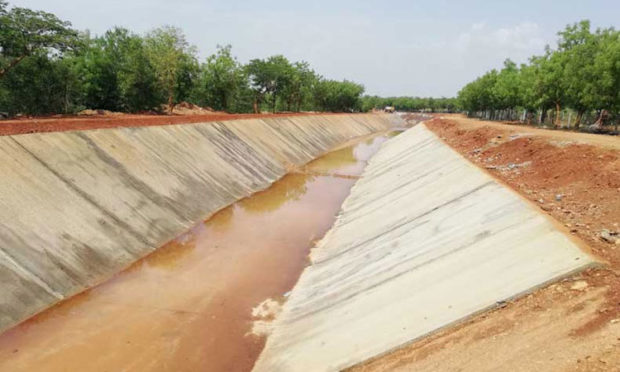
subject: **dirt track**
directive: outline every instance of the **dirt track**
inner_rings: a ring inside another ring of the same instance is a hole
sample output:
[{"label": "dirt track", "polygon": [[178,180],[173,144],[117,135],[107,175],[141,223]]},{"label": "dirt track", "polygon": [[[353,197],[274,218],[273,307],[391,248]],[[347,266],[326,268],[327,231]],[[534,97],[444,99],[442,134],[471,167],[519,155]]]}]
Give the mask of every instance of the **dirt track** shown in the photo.
[{"label": "dirt track", "polygon": [[123,114],[106,116],[104,115],[88,117],[83,117],[77,116],[56,118],[54,117],[30,118],[0,121],[0,136],[41,132],[50,132],[120,127],[156,126],[162,125],[196,123],[243,119],[279,117],[283,116],[316,115],[313,113],[292,113],[270,114],[230,114],[212,113],[214,114],[190,115],[141,115]]},{"label": "dirt track", "polygon": [[364,371],[412,370],[421,371],[472,371],[495,370],[526,371],[620,371],[620,241],[616,243],[604,241],[601,237],[601,230],[620,231],[620,138],[553,131],[471,120],[456,116],[429,121],[427,126],[468,159],[481,167],[533,202],[588,245],[591,253],[605,263],[603,267],[586,272],[545,288],[420,341],[353,369]]}]

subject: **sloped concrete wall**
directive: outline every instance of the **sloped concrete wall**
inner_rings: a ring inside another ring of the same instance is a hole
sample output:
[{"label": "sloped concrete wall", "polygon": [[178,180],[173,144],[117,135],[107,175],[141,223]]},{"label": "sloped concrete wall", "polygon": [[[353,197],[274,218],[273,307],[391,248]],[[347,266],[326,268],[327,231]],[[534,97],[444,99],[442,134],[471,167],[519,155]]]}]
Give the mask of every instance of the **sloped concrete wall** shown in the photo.
[{"label": "sloped concrete wall", "polygon": [[162,245],[209,215],[237,200],[265,188],[285,174],[290,166],[303,164],[351,138],[387,129],[395,115],[350,115],[298,116],[287,118],[256,119],[197,124],[36,134],[0,137],[0,287],[0,331],[59,301],[101,281]]},{"label": "sloped concrete wall", "polygon": [[386,142],[370,161],[361,178],[352,189],[335,224],[311,254],[312,263],[303,273],[273,325],[273,331],[255,367],[255,371],[336,371],[389,351],[536,287],[590,265],[594,261],[545,216],[527,202],[456,153],[421,124]]}]

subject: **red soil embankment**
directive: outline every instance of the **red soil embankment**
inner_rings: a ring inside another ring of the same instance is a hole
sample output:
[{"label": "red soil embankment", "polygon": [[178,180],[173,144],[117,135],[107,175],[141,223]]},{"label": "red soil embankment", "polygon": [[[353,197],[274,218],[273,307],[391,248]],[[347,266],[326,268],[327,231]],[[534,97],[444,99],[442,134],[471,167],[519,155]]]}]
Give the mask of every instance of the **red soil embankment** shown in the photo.
[{"label": "red soil embankment", "polygon": [[330,115],[326,113],[289,113],[267,114],[232,114],[212,113],[214,114],[190,115],[143,115],[125,114],[82,117],[78,116],[66,117],[49,117],[16,119],[0,121],[0,136],[44,132],[51,132],[121,127],[132,127],[165,125],[209,122],[244,119],[307,115]]}]

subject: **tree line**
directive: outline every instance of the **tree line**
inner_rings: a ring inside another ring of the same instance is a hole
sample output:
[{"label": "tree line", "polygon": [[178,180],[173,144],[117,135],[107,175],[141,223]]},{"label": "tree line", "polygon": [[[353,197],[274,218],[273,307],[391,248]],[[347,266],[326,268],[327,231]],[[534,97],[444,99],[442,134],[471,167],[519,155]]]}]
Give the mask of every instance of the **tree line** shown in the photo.
[{"label": "tree line", "polygon": [[591,31],[590,22],[585,20],[568,26],[558,34],[559,38],[556,48],[547,47],[543,55],[530,57],[529,63],[518,65],[510,60],[506,60],[501,70],[493,69],[463,87],[458,94],[459,106],[471,115],[489,119],[516,120],[543,123],[548,121],[557,127],[567,125],[578,128],[583,122],[585,117],[590,117],[597,126],[612,123],[617,125],[620,108],[620,32],[611,27]]},{"label": "tree line", "polygon": [[181,29],[168,26],[157,28],[141,36],[124,28],[115,27],[99,37],[75,30],[69,24],[50,13],[18,7],[10,7],[6,1],[0,0],[0,111],[12,116],[18,114],[40,115],[54,113],[75,113],[87,108],[124,112],[137,112],[171,110],[178,102],[187,102],[214,109],[234,113],[270,111],[317,111],[350,112],[362,110],[363,85],[353,82],[326,79],[314,71],[307,62],[291,62],[281,54],[262,59],[253,59],[244,65],[234,57],[230,46],[218,46],[216,52],[201,63],[197,55],[197,49],[188,43]]},{"label": "tree line", "polygon": [[373,109],[381,109],[387,107],[394,107],[395,111],[414,112],[455,112],[459,109],[457,100],[456,98],[407,97],[406,96],[394,97],[364,96],[362,99],[362,111],[369,111]]}]

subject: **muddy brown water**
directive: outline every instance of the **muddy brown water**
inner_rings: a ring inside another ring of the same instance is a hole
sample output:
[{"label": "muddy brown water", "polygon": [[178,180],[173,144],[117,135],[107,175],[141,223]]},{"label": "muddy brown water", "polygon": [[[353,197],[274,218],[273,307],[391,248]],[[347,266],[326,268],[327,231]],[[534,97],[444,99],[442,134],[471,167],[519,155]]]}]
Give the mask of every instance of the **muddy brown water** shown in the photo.
[{"label": "muddy brown water", "polygon": [[332,152],[279,180],[268,189],[231,205],[106,282],[57,305],[0,335],[0,371],[170,371],[250,371],[266,340],[251,333],[253,321],[252,309],[268,298],[280,300],[291,290],[306,264],[309,251],[331,226],[340,207],[368,160],[393,133],[374,137]]}]

